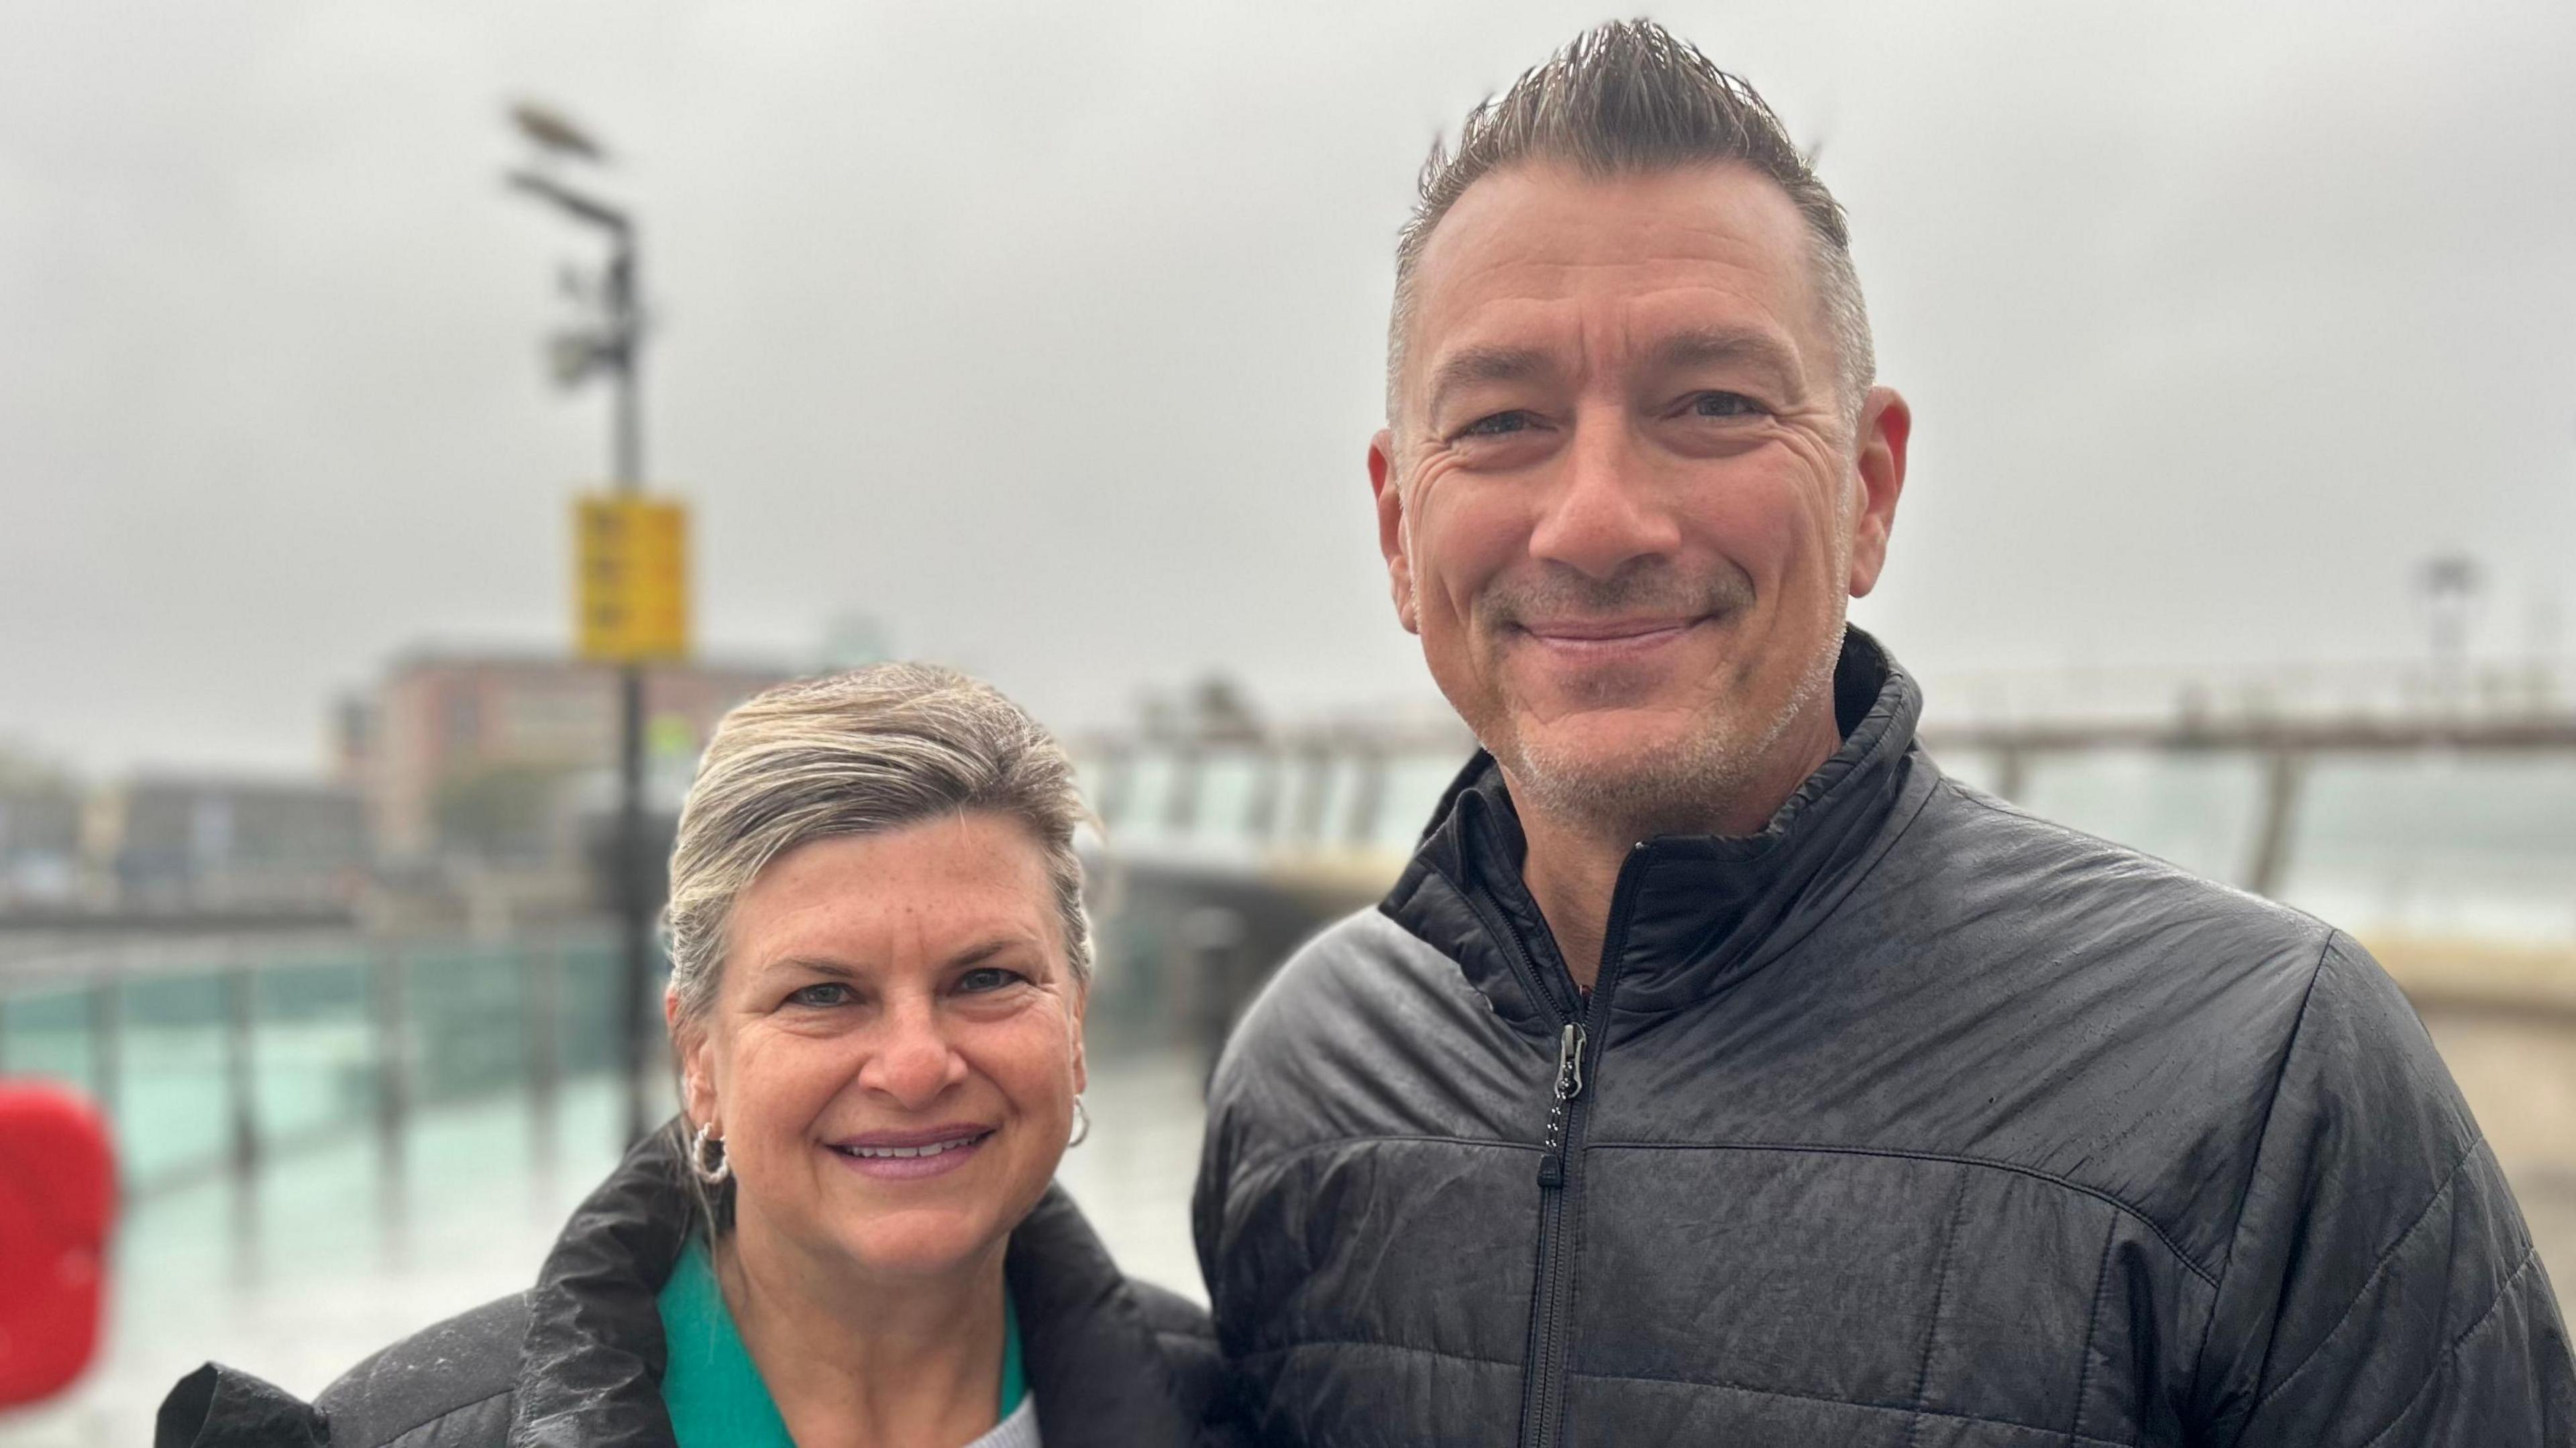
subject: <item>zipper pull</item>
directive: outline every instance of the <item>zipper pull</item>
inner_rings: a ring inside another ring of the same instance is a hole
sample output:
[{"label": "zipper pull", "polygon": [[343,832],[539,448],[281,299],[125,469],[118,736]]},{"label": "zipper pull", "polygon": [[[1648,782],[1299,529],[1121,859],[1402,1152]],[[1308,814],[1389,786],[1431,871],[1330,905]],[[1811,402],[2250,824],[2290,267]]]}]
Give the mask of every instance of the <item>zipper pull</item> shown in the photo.
[{"label": "zipper pull", "polygon": [[1582,1054],[1587,1038],[1582,1025],[1569,1023],[1562,1028],[1557,1075],[1554,1088],[1555,1100],[1570,1101],[1581,1094],[1584,1083],[1582,1073]]},{"label": "zipper pull", "polygon": [[1562,1028],[1557,1072],[1552,1091],[1553,1101],[1548,1121],[1537,1183],[1543,1188],[1561,1187],[1564,1179],[1564,1152],[1568,1103],[1582,1092],[1583,1086],[1581,1058],[1587,1035],[1580,1025],[1569,1023]]}]

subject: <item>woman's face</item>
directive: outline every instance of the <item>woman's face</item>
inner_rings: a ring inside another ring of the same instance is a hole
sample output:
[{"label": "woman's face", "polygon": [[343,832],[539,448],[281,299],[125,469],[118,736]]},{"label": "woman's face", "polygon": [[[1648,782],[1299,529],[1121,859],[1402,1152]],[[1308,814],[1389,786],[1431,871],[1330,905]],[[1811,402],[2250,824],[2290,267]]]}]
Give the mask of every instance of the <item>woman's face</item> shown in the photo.
[{"label": "woman's face", "polygon": [[999,1245],[1041,1197],[1068,1143],[1075,1095],[1082,1089],[1081,992],[1071,974],[1043,852],[1025,827],[1003,815],[979,812],[928,820],[886,833],[815,840],[773,860],[737,901],[718,991],[702,1022],[677,1022],[691,1115],[721,1136],[737,1182],[736,1229],[823,1261],[842,1257],[871,1275],[933,1275],[963,1267]]}]

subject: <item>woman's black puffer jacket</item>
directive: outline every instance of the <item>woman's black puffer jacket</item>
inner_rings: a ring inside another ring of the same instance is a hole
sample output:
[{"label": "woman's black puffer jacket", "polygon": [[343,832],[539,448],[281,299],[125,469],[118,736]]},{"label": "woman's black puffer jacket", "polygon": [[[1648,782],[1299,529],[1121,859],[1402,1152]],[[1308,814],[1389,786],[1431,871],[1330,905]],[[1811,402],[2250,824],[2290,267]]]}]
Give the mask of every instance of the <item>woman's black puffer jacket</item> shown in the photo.
[{"label": "woman's black puffer jacket", "polygon": [[[533,1288],[437,1324],[364,1360],[308,1405],[257,1378],[212,1363],[181,1380],[159,1410],[158,1448],[321,1448],[586,1448],[603,1443],[670,1448],[674,1441],[659,1389],[665,1361],[657,1299],[697,1215],[668,1131],[651,1134],[573,1214]],[[1204,1310],[1167,1291],[1125,1278],[1063,1189],[1052,1188],[1010,1239],[1005,1269],[1023,1337],[1025,1366],[1046,1448],[1191,1448],[1228,1441],[1214,1417],[1221,1372]]]}]

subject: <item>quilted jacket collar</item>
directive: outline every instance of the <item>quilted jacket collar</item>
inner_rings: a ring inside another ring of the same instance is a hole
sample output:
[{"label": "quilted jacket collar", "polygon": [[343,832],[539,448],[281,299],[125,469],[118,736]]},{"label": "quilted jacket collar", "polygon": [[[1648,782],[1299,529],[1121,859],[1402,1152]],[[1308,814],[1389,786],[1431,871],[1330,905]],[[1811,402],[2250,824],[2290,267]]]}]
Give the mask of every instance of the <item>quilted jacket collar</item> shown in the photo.
[{"label": "quilted jacket collar", "polygon": [[[1839,901],[1928,794],[1933,776],[1914,747],[1921,698],[1915,683],[1873,638],[1850,628],[1838,662],[1833,689],[1844,742],[1755,835],[1666,836],[1646,842],[1625,868],[1644,873],[1633,890],[1614,1004],[1620,1016],[1659,1015],[1701,998],[1767,962],[1802,936]],[[1498,764],[1481,752],[1451,787],[1412,862],[1380,908],[1399,924],[1456,960],[1504,1019],[1543,1032],[1577,1011],[1573,982],[1520,872],[1527,845]]]}]

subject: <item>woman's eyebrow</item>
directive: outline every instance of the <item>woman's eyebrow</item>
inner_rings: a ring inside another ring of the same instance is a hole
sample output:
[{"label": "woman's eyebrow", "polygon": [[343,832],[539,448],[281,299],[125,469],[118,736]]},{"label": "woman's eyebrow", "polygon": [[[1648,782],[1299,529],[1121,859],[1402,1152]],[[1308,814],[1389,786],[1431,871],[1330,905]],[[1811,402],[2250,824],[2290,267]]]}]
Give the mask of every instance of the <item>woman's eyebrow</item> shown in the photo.
[{"label": "woman's eyebrow", "polygon": [[1034,946],[1034,942],[1028,938],[1014,935],[994,938],[970,947],[950,958],[949,964],[953,967],[977,965],[1014,949]]},{"label": "woman's eyebrow", "polygon": [[848,981],[857,979],[859,973],[854,967],[827,957],[792,955],[777,958],[764,963],[761,968],[768,971],[797,970],[828,978]]}]

